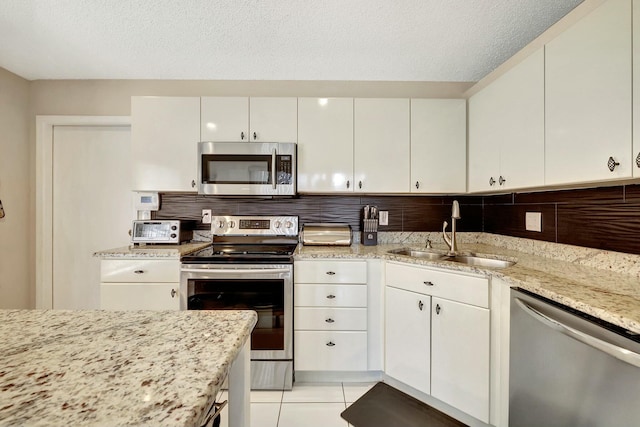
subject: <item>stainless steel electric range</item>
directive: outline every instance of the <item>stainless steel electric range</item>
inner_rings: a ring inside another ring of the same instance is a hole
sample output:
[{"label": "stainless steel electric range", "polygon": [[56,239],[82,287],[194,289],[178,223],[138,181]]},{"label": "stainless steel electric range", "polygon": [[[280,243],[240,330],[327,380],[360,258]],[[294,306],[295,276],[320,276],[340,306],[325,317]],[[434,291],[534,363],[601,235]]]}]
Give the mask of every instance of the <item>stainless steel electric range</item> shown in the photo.
[{"label": "stainless steel electric range", "polygon": [[266,389],[291,390],[293,382],[293,254],[298,242],[298,216],[219,216],[212,218],[213,245],[182,258],[181,283],[181,308],[191,310],[249,309],[258,312],[258,322],[251,336],[251,389]]}]

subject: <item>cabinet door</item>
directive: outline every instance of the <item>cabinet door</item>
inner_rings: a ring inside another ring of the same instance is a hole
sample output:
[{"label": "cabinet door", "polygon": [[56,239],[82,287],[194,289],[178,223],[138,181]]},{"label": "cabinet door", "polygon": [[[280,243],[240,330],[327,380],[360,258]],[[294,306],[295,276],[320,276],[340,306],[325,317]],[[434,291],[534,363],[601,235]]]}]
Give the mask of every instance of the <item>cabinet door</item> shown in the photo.
[{"label": "cabinet door", "polygon": [[633,0],[632,6],[633,8],[633,59],[633,109],[633,139],[632,168],[634,177],[640,177],[640,88],[640,0]]},{"label": "cabinet door", "polygon": [[410,155],[411,163],[411,192],[416,193],[466,193],[466,101],[461,99],[411,99],[411,151]]},{"label": "cabinet door", "polygon": [[269,142],[297,142],[297,98],[250,98],[250,141]]},{"label": "cabinet door", "polygon": [[[631,176],[631,97],[632,93],[631,32],[631,2],[627,0],[612,0],[606,2],[545,46],[545,112],[546,130],[545,165],[545,183],[549,185],[625,178]],[[608,166],[609,157],[620,164],[611,171]]]},{"label": "cabinet door", "polygon": [[353,128],[353,98],[298,98],[298,192],[353,192],[353,147],[354,143]]},{"label": "cabinet door", "polygon": [[410,168],[410,112],[409,99],[354,99],[354,124],[355,146],[354,155],[356,192],[380,193],[409,192]]},{"label": "cabinet door", "polygon": [[386,306],[385,325],[385,373],[395,379],[426,393],[430,393],[430,379],[431,375],[430,362],[430,297],[425,295],[386,286],[385,302]]},{"label": "cabinet door", "polygon": [[179,283],[101,283],[100,289],[101,297],[100,308],[108,310],[180,310]]},{"label": "cabinet door", "polygon": [[489,378],[490,314],[488,309],[476,307],[439,298],[433,297],[431,302],[432,306],[431,353],[431,395],[485,422],[489,422]]},{"label": "cabinet door", "polygon": [[197,144],[200,139],[200,97],[140,97],[134,96],[131,102],[131,133],[133,176],[133,190],[142,191],[197,191],[195,182],[197,171]]},{"label": "cabinet door", "polygon": [[249,98],[245,97],[201,97],[201,141],[229,142],[236,142],[249,141]]},{"label": "cabinet door", "polygon": [[503,104],[502,99],[504,95],[499,85],[494,87],[495,83],[489,86],[472,96],[469,100],[469,115],[468,124],[469,128],[468,155],[468,190],[471,192],[497,190],[498,182],[500,163],[500,129],[504,124],[501,120],[499,106]]}]

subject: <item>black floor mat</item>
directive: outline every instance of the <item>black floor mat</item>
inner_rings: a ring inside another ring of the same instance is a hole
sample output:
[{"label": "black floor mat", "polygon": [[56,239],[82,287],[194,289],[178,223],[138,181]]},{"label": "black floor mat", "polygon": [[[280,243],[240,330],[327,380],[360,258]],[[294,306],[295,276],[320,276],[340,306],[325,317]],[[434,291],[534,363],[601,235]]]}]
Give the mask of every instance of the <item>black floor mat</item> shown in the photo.
[{"label": "black floor mat", "polygon": [[466,425],[420,401],[399,391],[385,383],[379,382],[358,400],[341,413],[341,417],[355,427],[457,427]]}]

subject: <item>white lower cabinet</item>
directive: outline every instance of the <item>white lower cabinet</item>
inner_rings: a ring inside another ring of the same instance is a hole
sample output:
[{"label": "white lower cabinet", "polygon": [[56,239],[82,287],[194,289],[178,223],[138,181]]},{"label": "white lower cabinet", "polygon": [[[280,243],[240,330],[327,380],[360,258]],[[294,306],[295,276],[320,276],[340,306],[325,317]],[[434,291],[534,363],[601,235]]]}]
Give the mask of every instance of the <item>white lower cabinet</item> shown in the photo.
[{"label": "white lower cabinet", "polygon": [[430,395],[484,422],[489,423],[490,369],[490,330],[489,283],[487,278],[478,275],[458,273],[388,261],[386,265],[385,362],[385,374],[422,392]]},{"label": "white lower cabinet", "polygon": [[180,310],[179,292],[180,288],[180,260],[173,260],[123,259],[125,260],[101,260],[100,308],[108,310]]},{"label": "white lower cabinet", "polygon": [[489,383],[490,365],[489,356],[490,338],[489,334],[490,316],[489,309],[469,305],[434,297],[431,302],[431,395],[485,422],[489,422]]},{"label": "white lower cabinet", "polygon": [[368,366],[367,301],[367,261],[304,260],[296,262],[294,266],[294,364],[296,371],[366,371]]},{"label": "white lower cabinet", "polygon": [[430,394],[430,315],[431,309],[430,296],[387,286],[385,300],[386,311],[385,324],[385,370],[386,374],[418,390]]}]

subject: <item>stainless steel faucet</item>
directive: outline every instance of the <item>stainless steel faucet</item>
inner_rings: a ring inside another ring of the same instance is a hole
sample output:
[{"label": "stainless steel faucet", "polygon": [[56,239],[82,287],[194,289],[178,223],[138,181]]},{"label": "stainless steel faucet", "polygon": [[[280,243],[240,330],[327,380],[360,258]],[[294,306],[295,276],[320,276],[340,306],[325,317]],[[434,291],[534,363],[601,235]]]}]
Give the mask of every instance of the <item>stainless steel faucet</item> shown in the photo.
[{"label": "stainless steel faucet", "polygon": [[458,201],[454,200],[453,202],[451,218],[452,225],[451,232],[451,237],[447,236],[446,229],[448,225],[448,221],[444,221],[443,226],[443,237],[450,249],[448,253],[449,256],[453,256],[457,255],[458,250],[456,236],[456,220],[461,219],[459,205]]}]

